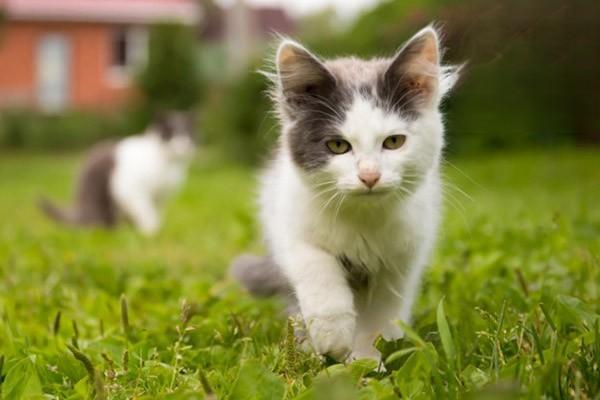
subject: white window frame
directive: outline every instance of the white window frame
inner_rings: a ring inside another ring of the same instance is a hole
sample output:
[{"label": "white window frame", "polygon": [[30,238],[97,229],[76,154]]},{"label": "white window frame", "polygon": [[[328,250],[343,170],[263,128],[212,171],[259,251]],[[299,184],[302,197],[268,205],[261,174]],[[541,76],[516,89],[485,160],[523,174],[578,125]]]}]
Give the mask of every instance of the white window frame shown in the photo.
[{"label": "white window frame", "polygon": [[[148,31],[146,27],[138,26],[131,27],[123,26],[114,29],[111,33],[109,47],[109,63],[107,74],[107,79],[110,86],[117,88],[125,87],[130,85],[133,75],[146,63],[148,54]],[[125,65],[113,65],[114,40],[118,30],[124,31],[126,43]]]}]

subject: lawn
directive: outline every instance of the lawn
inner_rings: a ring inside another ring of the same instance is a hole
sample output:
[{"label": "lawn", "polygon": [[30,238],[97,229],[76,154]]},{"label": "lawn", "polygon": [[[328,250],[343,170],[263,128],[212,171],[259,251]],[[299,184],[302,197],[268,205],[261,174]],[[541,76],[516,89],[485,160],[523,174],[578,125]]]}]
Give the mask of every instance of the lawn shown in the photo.
[{"label": "lawn", "polygon": [[241,251],[262,251],[253,201],[255,173],[202,155],[192,168],[188,184],[166,212],[165,227],[156,238],[146,239],[127,226],[112,232],[62,229],[43,218],[34,205],[41,193],[66,203],[80,155],[69,154],[0,153],[0,389],[4,399],[83,399],[92,396],[101,399],[225,399],[320,399],[459,398],[600,399],[600,151],[582,149],[479,156],[445,163],[447,203],[439,244],[415,311],[415,319],[404,340],[393,343],[377,342],[385,357],[385,369],[365,359],[344,365],[299,352],[295,345],[292,330],[276,300],[253,300],[226,277],[228,261]]}]

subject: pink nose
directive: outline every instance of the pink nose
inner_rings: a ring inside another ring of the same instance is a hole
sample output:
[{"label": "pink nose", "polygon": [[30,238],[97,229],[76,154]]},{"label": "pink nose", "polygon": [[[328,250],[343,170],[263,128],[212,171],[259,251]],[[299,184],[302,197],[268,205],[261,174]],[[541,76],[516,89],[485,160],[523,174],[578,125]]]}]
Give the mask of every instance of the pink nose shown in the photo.
[{"label": "pink nose", "polygon": [[361,181],[370,189],[374,187],[379,180],[381,176],[381,172],[374,170],[369,170],[365,171],[361,171],[358,176]]}]

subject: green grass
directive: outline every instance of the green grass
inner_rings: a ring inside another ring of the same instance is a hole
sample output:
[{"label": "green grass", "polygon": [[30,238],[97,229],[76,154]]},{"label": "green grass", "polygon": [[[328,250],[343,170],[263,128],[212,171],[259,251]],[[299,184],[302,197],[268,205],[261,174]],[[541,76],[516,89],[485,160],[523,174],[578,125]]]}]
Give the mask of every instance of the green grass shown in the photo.
[{"label": "green grass", "polygon": [[66,202],[79,156],[0,153],[0,365],[1,398],[66,399],[100,398],[173,399],[221,398],[242,399],[322,399],[459,398],[600,399],[600,152],[587,149],[520,154],[503,154],[460,160],[446,165],[448,204],[438,247],[415,311],[415,320],[405,339],[394,343],[378,342],[386,358],[386,372],[378,372],[377,364],[361,360],[343,366],[297,351],[291,331],[277,301],[251,299],[226,278],[227,262],[239,252],[261,250],[252,198],[255,185],[254,172],[209,161],[195,163],[187,187],[169,207],[163,231],[154,239],[142,238],[127,226],[113,232],[61,229],[43,218],[34,206],[36,197],[43,193]]}]

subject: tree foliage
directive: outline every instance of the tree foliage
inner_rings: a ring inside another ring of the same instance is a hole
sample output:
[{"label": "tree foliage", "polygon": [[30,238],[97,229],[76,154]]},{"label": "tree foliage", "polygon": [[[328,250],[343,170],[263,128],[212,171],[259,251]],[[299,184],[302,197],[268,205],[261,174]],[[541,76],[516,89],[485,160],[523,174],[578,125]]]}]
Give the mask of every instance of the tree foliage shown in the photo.
[{"label": "tree foliage", "polygon": [[159,109],[189,109],[201,100],[202,82],[197,58],[198,50],[198,45],[191,30],[185,26],[173,23],[161,23],[151,27],[149,51],[147,63],[139,78],[139,87],[143,95],[144,101],[151,112]]}]

